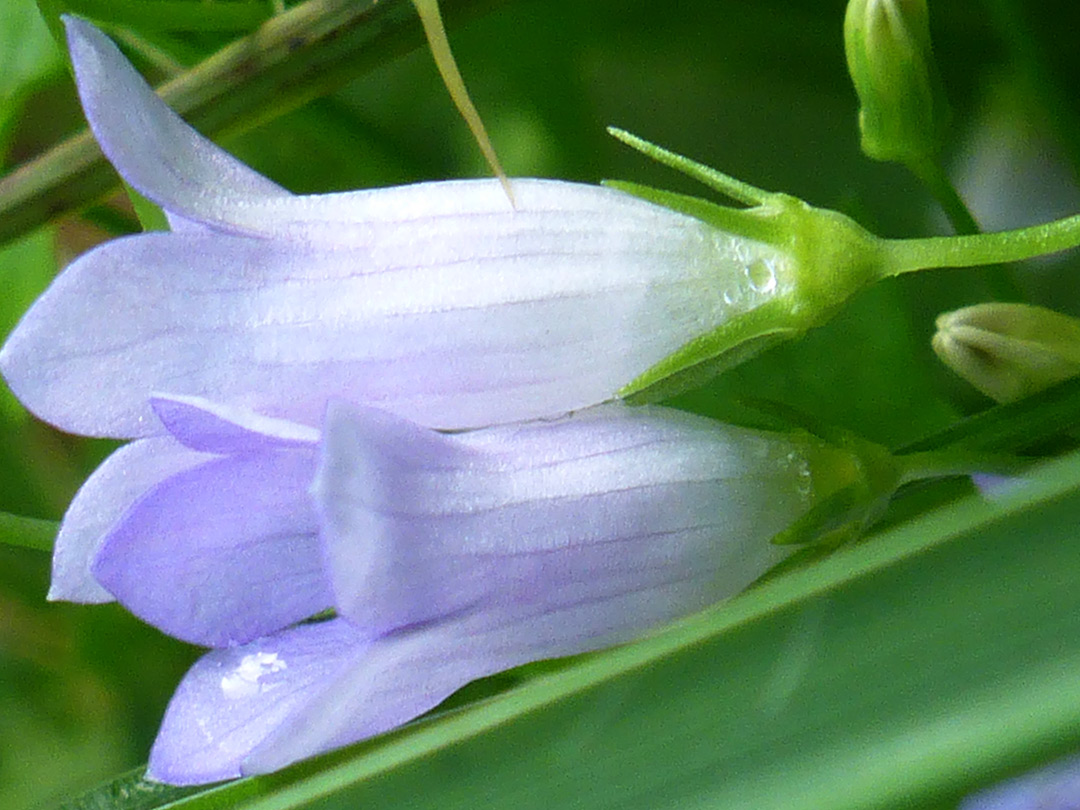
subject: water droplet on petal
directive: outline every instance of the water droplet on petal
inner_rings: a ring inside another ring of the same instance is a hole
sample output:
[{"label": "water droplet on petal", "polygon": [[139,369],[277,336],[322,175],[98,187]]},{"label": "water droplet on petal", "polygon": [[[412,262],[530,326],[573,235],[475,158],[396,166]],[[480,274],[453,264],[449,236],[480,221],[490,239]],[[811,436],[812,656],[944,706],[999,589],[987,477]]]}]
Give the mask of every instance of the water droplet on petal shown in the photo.
[{"label": "water droplet on petal", "polygon": [[221,688],[226,698],[235,700],[252,697],[265,691],[267,684],[260,682],[264,676],[282,671],[287,668],[286,662],[278,657],[278,653],[258,652],[244,656],[234,670],[221,678]]},{"label": "water droplet on petal", "polygon": [[775,270],[771,262],[763,259],[757,259],[745,267],[745,272],[751,289],[758,293],[767,294],[773,292],[778,284]]}]

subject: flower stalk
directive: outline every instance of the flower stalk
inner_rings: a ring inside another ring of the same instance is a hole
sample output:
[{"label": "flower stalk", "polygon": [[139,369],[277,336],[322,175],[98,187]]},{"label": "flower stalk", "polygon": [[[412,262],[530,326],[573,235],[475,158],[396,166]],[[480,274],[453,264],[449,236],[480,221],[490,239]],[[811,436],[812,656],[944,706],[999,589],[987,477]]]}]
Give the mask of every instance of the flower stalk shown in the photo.
[{"label": "flower stalk", "polygon": [[1060,252],[1080,246],[1080,215],[1074,215],[1051,222],[1012,230],[961,236],[892,239],[880,239],[880,279],[923,270],[945,268],[960,268],[1019,261]]}]

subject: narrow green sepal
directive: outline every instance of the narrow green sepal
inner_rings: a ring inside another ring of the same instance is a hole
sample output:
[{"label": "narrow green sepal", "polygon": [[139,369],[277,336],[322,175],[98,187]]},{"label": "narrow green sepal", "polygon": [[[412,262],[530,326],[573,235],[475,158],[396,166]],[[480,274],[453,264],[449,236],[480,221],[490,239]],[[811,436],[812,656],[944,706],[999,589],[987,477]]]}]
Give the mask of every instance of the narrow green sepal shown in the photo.
[{"label": "narrow green sepal", "polygon": [[800,336],[806,329],[783,324],[792,317],[783,301],[773,301],[734,319],[718,329],[698,337],[647,370],[617,392],[618,396],[634,404],[660,401],[699,386],[714,377],[749,360],[774,346]]},{"label": "narrow green sepal", "polygon": [[752,206],[763,203],[774,195],[691,159],[673,152],[619,128],[608,126],[607,132],[625,144],[662,164],[698,180],[707,186],[735,200]]},{"label": "narrow green sepal", "polygon": [[812,475],[815,493],[815,503],[800,519],[773,537],[771,542],[778,545],[817,545],[828,548],[834,548],[857,539],[883,514],[891,498],[905,480],[906,465],[885,448],[841,429],[824,429],[825,437],[807,436],[807,441],[820,441],[823,437],[826,447],[818,451]]},{"label": "narrow green sepal", "polygon": [[762,242],[772,242],[781,237],[774,225],[767,218],[774,213],[774,209],[763,205],[747,209],[738,209],[722,205],[689,195],[658,189],[629,181],[605,180],[602,185],[619,190],[709,223],[722,230]]},{"label": "narrow green sepal", "polygon": [[862,534],[868,524],[864,487],[854,483],[822,499],[794,523],[773,537],[771,543],[778,545],[818,545],[830,548],[835,548],[852,541]]}]

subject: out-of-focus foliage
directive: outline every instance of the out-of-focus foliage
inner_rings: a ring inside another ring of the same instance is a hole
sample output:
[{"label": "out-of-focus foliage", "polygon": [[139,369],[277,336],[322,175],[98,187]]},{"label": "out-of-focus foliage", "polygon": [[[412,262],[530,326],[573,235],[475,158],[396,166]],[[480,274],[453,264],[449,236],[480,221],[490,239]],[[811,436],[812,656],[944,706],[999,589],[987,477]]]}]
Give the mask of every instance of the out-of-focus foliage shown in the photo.
[{"label": "out-of-focus foliage", "polygon": [[[466,21],[444,0],[455,55],[508,173],[593,181],[615,177],[704,196],[704,190],[611,140],[603,128],[613,123],[753,183],[843,211],[884,236],[948,232],[932,199],[902,167],[871,162],[860,153],[855,96],[844,65],[841,0],[690,0],[675,4],[619,0],[515,0],[472,4]],[[820,593],[802,625],[742,624],[739,603],[709,619],[717,650],[738,649],[739,639],[770,640],[777,652],[755,660],[781,722],[790,697],[809,684],[822,711],[834,704],[841,718],[804,742],[835,753],[865,745],[868,730],[843,720],[849,685],[863,682],[867,704],[889,691],[893,664],[907,668],[910,689],[944,690],[932,700],[888,703],[896,750],[876,761],[897,808],[928,723],[972,723],[1056,708],[1051,686],[1074,681],[1080,654],[1073,619],[1046,606],[1062,582],[1080,578],[1074,537],[1061,526],[1079,524],[1075,463],[1049,471],[1036,502],[1004,507],[1006,525],[982,544],[983,517],[948,512],[920,518],[924,536],[886,572],[873,544],[903,542],[871,537],[859,552],[876,561],[846,579],[837,562],[807,588],[838,588],[849,623],[841,622]],[[229,789],[229,801],[250,797],[254,807],[352,807],[371,799],[403,801],[426,785],[460,783],[459,795],[430,794],[473,806],[509,806],[514,779],[545,797],[603,807],[600,797],[624,797],[627,772],[600,767],[605,755],[677,736],[679,718],[697,716],[683,690],[709,700],[708,712],[724,713],[728,659],[651,658],[632,649],[611,654],[612,668],[634,659],[664,677],[620,681],[564,699],[550,716],[544,698],[582,674],[532,683],[529,670],[503,701],[430,727],[350,749],[324,763]],[[48,555],[34,549],[0,547],[0,806],[17,810],[60,800],[142,763],[169,693],[196,652],[140,625],[118,608],[46,604]],[[930,5],[931,37],[954,114],[944,155],[977,217],[1001,227],[1029,223],[1031,210],[1073,214],[1080,157],[1080,57],[1066,32],[1080,27],[1080,9],[1072,4],[987,0]],[[746,418],[754,398],[778,401],[815,419],[894,446],[906,445],[990,404],[940,368],[929,348],[936,314],[990,298],[985,271],[944,271],[887,282],[859,295],[831,323],[680,398],[678,404],[712,415]],[[328,191],[488,173],[483,160],[447,96],[428,53],[419,50],[391,58],[332,93],[224,143],[242,159],[295,191]],[[0,0],[0,165],[10,168],[82,125],[73,87],[31,0]],[[0,390],[0,512],[57,520],[69,497],[110,446],[63,436],[34,421]],[[137,223],[121,193],[82,216],[68,216],[0,250],[0,330],[5,333],[58,267],[89,245]],[[233,36],[223,31],[182,32],[149,25],[120,36],[138,63],[158,81],[210,54]],[[1080,744],[1080,729],[1046,727],[1038,746],[1006,746],[962,779],[963,755],[938,761],[943,795]],[[1028,302],[1080,312],[1075,255],[1008,271]],[[972,634],[990,628],[996,611],[1009,618],[983,648],[973,634],[961,667],[1037,667],[987,680],[983,693],[964,692],[962,673],[939,669],[952,641],[942,629],[972,618]],[[1050,657],[1019,654],[1039,634],[1014,611],[1044,609],[1048,629],[1057,615],[1062,649]],[[580,763],[581,793],[560,793],[553,775],[571,753]],[[1007,683],[1045,686],[1028,704],[995,703]],[[755,763],[766,780],[765,735],[731,762]],[[806,762],[788,773],[792,794],[822,775]],[[672,756],[663,775],[701,785],[707,769],[687,775]],[[1046,553],[1026,568],[1017,549],[1034,538]],[[865,663],[878,638],[909,645]],[[953,489],[912,493],[909,503],[953,498]],[[803,668],[827,643],[832,669]],[[530,736],[536,743],[515,759],[506,743]],[[515,718],[505,731],[486,736],[504,709]],[[372,773],[371,790],[334,791]],[[501,790],[484,797],[486,774],[501,774]],[[1035,133],[1039,154],[1017,156],[1032,139],[1015,132]],[[1047,454],[1067,449],[1065,440],[1039,446]],[[222,807],[210,794],[194,807]],[[888,519],[905,518],[903,502]]]}]

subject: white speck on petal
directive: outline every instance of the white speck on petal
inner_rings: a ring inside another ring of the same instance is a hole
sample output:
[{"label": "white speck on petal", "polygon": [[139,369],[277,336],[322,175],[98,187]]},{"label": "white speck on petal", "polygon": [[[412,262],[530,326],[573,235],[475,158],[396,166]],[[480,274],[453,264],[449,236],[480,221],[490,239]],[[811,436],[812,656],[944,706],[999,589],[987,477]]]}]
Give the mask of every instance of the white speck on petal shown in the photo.
[{"label": "white speck on petal", "polygon": [[264,691],[267,685],[259,682],[263,676],[283,671],[287,668],[285,661],[280,659],[276,653],[257,652],[243,657],[237,667],[221,679],[221,689],[226,697],[234,700],[252,697]]}]

